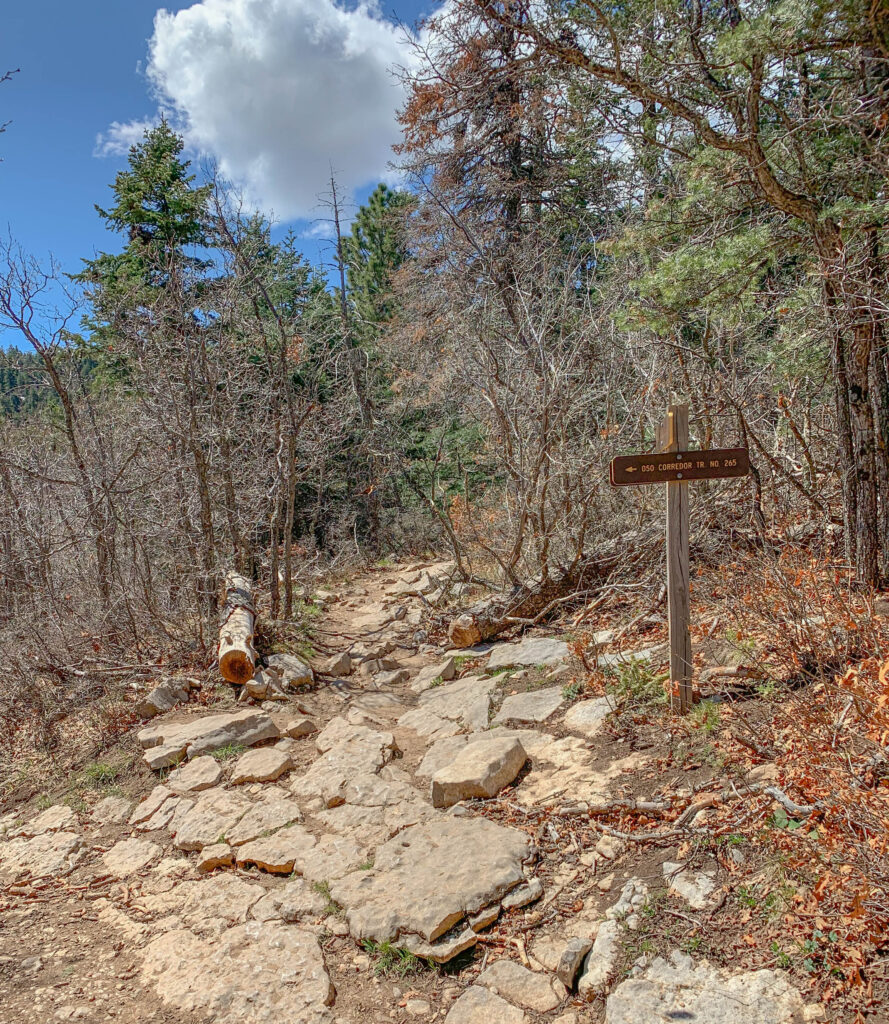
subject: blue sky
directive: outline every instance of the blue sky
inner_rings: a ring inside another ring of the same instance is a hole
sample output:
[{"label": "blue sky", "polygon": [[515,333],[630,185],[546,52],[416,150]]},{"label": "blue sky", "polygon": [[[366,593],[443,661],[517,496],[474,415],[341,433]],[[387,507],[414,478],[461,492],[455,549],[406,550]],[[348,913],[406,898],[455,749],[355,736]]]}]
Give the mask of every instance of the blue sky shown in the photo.
[{"label": "blue sky", "polygon": [[[213,160],[244,188],[249,201],[310,236],[313,217],[322,216],[315,198],[325,190],[324,173],[330,161],[357,202],[383,176],[401,90],[386,68],[409,54],[401,31],[392,27],[393,18],[411,25],[433,5],[425,0],[404,0],[368,10],[333,0],[203,0],[199,3],[168,3],[157,21],[158,4],[140,0],[31,0],[22,4],[6,4],[0,41],[0,71],[22,68],[12,80],[0,86],[0,122],[11,121],[0,140],[0,227],[41,260],[52,253],[65,271],[77,271],[82,257],[120,247],[116,237],[107,233],[93,206],[109,203],[109,185],[126,160],[126,145],[163,109],[186,134],[194,160]],[[318,239],[305,237],[305,252],[314,261],[320,257]]]}]

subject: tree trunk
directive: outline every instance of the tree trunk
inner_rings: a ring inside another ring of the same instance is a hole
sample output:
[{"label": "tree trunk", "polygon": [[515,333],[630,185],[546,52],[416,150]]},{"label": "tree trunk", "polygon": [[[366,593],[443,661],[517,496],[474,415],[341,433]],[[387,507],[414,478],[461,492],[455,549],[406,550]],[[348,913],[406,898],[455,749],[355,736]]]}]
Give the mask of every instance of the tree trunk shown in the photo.
[{"label": "tree trunk", "polygon": [[226,574],[226,597],[220,629],[218,659],[220,672],[227,681],[242,684],[253,678],[256,660],[256,655],[253,645],[255,614],[251,581],[232,571]]},{"label": "tree trunk", "polygon": [[551,607],[555,608],[562,599],[601,583],[626,556],[626,544],[585,557],[572,568],[533,583],[514,587],[509,593],[484,600],[471,607],[450,622],[449,637],[455,647],[466,648],[495,636],[511,628],[545,616]]}]

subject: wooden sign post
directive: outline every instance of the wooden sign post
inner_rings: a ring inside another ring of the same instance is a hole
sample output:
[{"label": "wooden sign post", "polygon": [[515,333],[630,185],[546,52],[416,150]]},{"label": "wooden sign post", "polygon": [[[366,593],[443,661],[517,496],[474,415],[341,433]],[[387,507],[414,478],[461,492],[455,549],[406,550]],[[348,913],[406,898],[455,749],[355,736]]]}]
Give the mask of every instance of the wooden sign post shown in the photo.
[{"label": "wooden sign post", "polygon": [[657,432],[658,452],[635,456],[624,456],[613,459],[610,468],[611,486],[634,486],[665,482],[667,495],[666,537],[668,621],[669,625],[671,705],[683,713],[691,709],[693,671],[690,634],[688,481],[745,476],[749,471],[749,454],[747,449],[726,449],[689,452],[689,418],[688,405],[671,405]]}]

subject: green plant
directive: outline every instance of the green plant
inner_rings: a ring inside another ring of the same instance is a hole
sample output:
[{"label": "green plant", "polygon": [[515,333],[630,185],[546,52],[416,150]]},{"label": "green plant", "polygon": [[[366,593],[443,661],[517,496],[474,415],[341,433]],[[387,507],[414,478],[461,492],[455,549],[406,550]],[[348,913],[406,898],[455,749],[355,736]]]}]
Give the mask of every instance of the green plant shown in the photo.
[{"label": "green plant", "polygon": [[459,673],[469,662],[473,660],[473,655],[459,655],[454,658],[454,664],[456,673]]},{"label": "green plant", "polygon": [[48,809],[52,804],[51,798],[46,794],[40,794],[36,800],[37,809],[42,811]]},{"label": "green plant", "polygon": [[441,676],[437,676],[430,684],[430,688],[434,688],[443,685],[444,681]]},{"label": "green plant", "polygon": [[358,870],[369,870],[373,868],[374,864],[374,858],[372,857],[358,865]]},{"label": "green plant", "polygon": [[770,678],[759,682],[756,686],[756,692],[763,700],[773,700],[778,698],[782,693],[782,686],[774,679]]},{"label": "green plant", "polygon": [[326,900],[325,913],[329,916],[335,916],[339,917],[344,916],[344,909],[333,899],[328,881],[324,880],[313,883],[312,889]]},{"label": "green plant", "polygon": [[81,794],[77,792],[70,792],[63,798],[63,802],[73,810],[78,813],[85,813],[88,808],[86,802]]},{"label": "green plant", "polygon": [[668,677],[668,673],[655,674],[646,660],[632,658],[629,662],[608,667],[607,672],[606,690],[623,703],[630,704],[656,704],[665,705],[668,701],[667,693],[664,684]]},{"label": "green plant", "polygon": [[488,677],[507,676],[517,671],[514,667],[501,667],[488,672]]},{"label": "green plant", "polygon": [[579,681],[575,681],[562,687],[562,695],[564,700],[574,702],[582,695],[584,688],[583,683]]},{"label": "green plant", "polygon": [[248,749],[243,744],[232,743],[211,752],[212,756],[217,760],[221,762],[226,762],[235,758]]},{"label": "green plant", "polygon": [[93,762],[85,766],[82,773],[84,782],[89,788],[98,789],[103,789],[113,786],[123,772],[123,767],[119,765],[112,765],[101,762]]},{"label": "green plant", "polygon": [[694,727],[710,733],[718,729],[721,723],[720,706],[709,700],[704,700],[693,707],[689,715],[689,720]]},{"label": "green plant", "polygon": [[790,967],[792,963],[792,959],[790,955],[781,948],[775,939],[770,946],[771,951],[776,955],[776,962],[779,967],[784,968]]},{"label": "green plant", "polygon": [[374,959],[374,973],[379,976],[386,976],[403,978],[415,974],[429,966],[428,962],[418,957],[407,950],[393,946],[390,942],[377,943],[371,940],[364,940],[362,944],[364,949]]}]

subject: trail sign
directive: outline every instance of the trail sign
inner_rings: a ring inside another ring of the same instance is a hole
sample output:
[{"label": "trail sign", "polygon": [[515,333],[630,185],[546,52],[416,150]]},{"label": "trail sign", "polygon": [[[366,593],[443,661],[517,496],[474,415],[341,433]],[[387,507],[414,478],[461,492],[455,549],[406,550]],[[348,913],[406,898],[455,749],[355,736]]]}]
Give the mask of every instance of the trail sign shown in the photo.
[{"label": "trail sign", "polygon": [[613,486],[633,486],[666,483],[667,501],[666,536],[668,621],[669,625],[671,701],[682,713],[692,707],[692,657],[689,630],[689,603],[688,481],[746,476],[750,469],[748,450],[744,448],[689,451],[688,405],[673,405],[658,428],[658,453],[616,457],[610,464],[610,481]]},{"label": "trail sign", "polygon": [[749,473],[749,454],[746,448],[733,448],[686,452],[655,453],[643,455],[620,456],[613,459],[610,466],[610,479],[613,486],[635,486],[655,483],[738,477],[745,476]]}]

